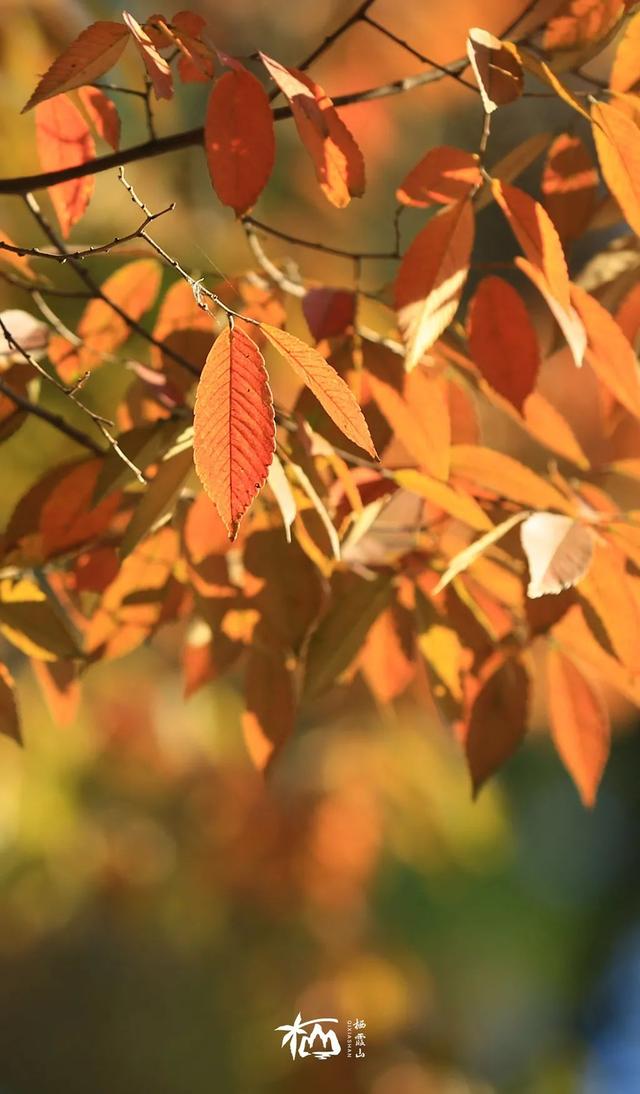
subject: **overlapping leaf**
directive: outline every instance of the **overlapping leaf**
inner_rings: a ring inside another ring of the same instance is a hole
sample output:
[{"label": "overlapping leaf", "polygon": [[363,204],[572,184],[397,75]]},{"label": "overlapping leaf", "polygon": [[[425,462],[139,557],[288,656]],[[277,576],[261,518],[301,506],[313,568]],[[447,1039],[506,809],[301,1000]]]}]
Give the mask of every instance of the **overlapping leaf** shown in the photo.
[{"label": "overlapping leaf", "polygon": [[[36,136],[38,155],[43,171],[55,171],[89,162],[96,154],[95,145],[86,121],[72,101],[66,96],[58,96],[54,99],[40,102],[36,109]],[[56,212],[63,236],[67,237],[73,225],[84,215],[94,191],[94,176],[89,175],[63,182],[49,188],[49,193]]]},{"label": "overlapping leaf", "polygon": [[232,68],[216,81],[209,99],[205,120],[205,153],[213,186],[221,202],[233,208],[239,217],[254,205],[267,182],[273,167],[275,151],[273,116],[266,93],[258,80],[241,63],[225,58]]}]

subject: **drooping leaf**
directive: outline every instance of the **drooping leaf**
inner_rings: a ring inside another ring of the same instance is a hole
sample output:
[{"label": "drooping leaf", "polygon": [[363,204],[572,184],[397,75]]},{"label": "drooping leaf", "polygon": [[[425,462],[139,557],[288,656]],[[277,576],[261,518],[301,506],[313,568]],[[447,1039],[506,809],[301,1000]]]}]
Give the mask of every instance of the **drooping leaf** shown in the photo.
[{"label": "drooping leaf", "polygon": [[483,683],[473,703],[465,735],[465,749],[472,780],[474,795],[478,793],[484,783],[510,758],[520,745],[527,731],[529,696],[529,676],[523,664],[515,658],[500,659],[495,670]]},{"label": "drooping leaf", "polygon": [[[40,103],[36,109],[36,136],[38,155],[43,171],[59,170],[92,161],[96,154],[95,145],[87,123],[73,102],[65,95]],[[49,192],[64,237],[68,236],[71,228],[83,215],[93,194],[95,180],[92,175],[86,175],[81,178],[70,180],[49,188]]]},{"label": "drooping leaf", "polygon": [[122,13],[124,22],[134,40],[145,66],[146,71],[151,82],[157,99],[170,99],[173,94],[173,87],[171,69],[168,63],[157,50],[148,34],[132,15],[126,11]]},{"label": "drooping leaf", "polygon": [[590,807],[594,806],[598,787],[608,757],[610,744],[610,729],[608,712],[600,693],[571,659],[557,649],[551,647],[547,656],[547,700],[552,736],[560,758],[574,781],[584,805]]},{"label": "drooping leaf", "polygon": [[523,93],[523,75],[521,65],[515,56],[491,33],[480,28],[471,28],[468,33],[467,52],[480,92],[485,111],[488,115],[498,108],[514,101]]},{"label": "drooping leaf", "polygon": [[353,136],[341,118],[327,93],[305,73],[297,69],[287,68],[261,52],[260,57],[268,72],[291,104],[294,119],[300,138],[312,160],[318,181],[328,200],[339,208],[345,207],[354,196],[362,196],[365,188],[365,172],[362,154]]},{"label": "drooping leaf", "polygon": [[535,510],[551,507],[566,511],[568,503],[558,489],[533,470],[509,455],[484,446],[464,445],[454,445],[451,454],[451,473],[484,490],[489,490],[501,497]]},{"label": "drooping leaf", "polygon": [[477,155],[452,146],[440,146],[430,149],[414,168],[410,171],[396,191],[396,197],[400,203],[412,206],[425,207],[434,204],[453,204],[469,197],[472,190],[480,185],[482,181]]},{"label": "drooping leaf", "polygon": [[548,594],[558,594],[564,589],[573,587],[584,578],[592,562],[595,543],[594,533],[590,527],[567,516],[548,512],[538,512],[529,516],[522,526],[520,531],[522,544],[529,565],[530,577],[527,594],[532,599]]},{"label": "drooping leaf", "polygon": [[302,299],[302,309],[310,331],[316,341],[339,336],[352,326],[355,318],[356,298],[352,291],[319,286],[308,290]]},{"label": "drooping leaf", "polygon": [[53,63],[41,79],[29,100],[23,109],[23,113],[44,101],[62,93],[95,81],[116,63],[123,51],[129,38],[127,28],[120,23],[105,21],[100,21],[90,25],[73,41]]},{"label": "drooping leaf", "polygon": [[341,377],[316,349],[308,345],[290,333],[263,322],[261,329],[273,345],[316,397],[332,420],[350,440],[373,456],[377,455],[363,414],[351,391]]},{"label": "drooping leaf", "polygon": [[515,265],[531,282],[541,294],[564,336],[576,366],[581,367],[583,363],[587,344],[587,336],[583,322],[572,304],[567,308],[559,301],[543,271],[535,264],[518,255],[515,259]]},{"label": "drooping leaf", "polygon": [[107,97],[101,89],[96,87],[81,87],[78,93],[81,101],[97,134],[109,144],[114,151],[119,149],[121,124],[119,113],[113,101]]},{"label": "drooping leaf", "polygon": [[589,461],[578,441],[570,424],[557,408],[544,396],[538,391],[534,391],[527,397],[523,409],[523,414],[528,430],[543,445],[572,462],[578,467],[585,469],[589,467]]},{"label": "drooping leaf", "polygon": [[570,285],[566,261],[558,234],[548,214],[542,205],[521,189],[509,185],[494,179],[492,186],[495,198],[505,215],[519,244],[527,258],[544,276],[552,294],[562,308],[568,312],[570,306]]},{"label": "drooping leaf", "polygon": [[545,206],[561,238],[565,245],[577,239],[583,234],[595,208],[598,186],[598,173],[582,140],[575,135],[561,134],[553,143],[548,153],[543,174],[542,185]]},{"label": "drooping leaf", "polygon": [[588,339],[586,359],[600,381],[633,416],[640,419],[640,369],[634,350],[614,318],[602,304],[578,285],[572,285],[571,292],[573,304],[585,327]]},{"label": "drooping leaf", "polygon": [[627,571],[624,553],[610,542],[603,542],[596,545],[592,564],[578,590],[580,595],[593,610],[604,628],[611,648],[622,664],[634,675],[640,673],[640,607],[633,582]]},{"label": "drooping leaf", "polygon": [[525,400],[534,388],[540,364],[540,356],[537,336],[526,307],[517,291],[502,278],[491,276],[481,281],[469,307],[467,329],[471,355],[489,384],[521,411]]},{"label": "drooping leaf", "polygon": [[231,538],[235,538],[240,520],[265,482],[275,448],[275,429],[273,403],[263,357],[256,345],[244,332],[236,328],[224,330],[217,338],[208,356],[199,382],[194,412],[194,457],[197,473],[206,491],[214,502]]},{"label": "drooping leaf", "polygon": [[284,468],[278,456],[274,454],[269,470],[267,481],[279,507],[282,516],[287,542],[291,542],[291,528],[297,514],[297,505],[295,497]]},{"label": "drooping leaf", "polygon": [[269,179],[274,164],[275,146],[273,116],[267,95],[259,81],[239,62],[228,60],[234,66],[216,81],[209,98],[205,120],[205,153],[213,187],[223,204],[231,206],[239,217],[253,206]]},{"label": "drooping leaf", "polygon": [[423,498],[432,505],[478,531],[484,532],[492,527],[490,519],[474,499],[470,495],[458,490],[439,480],[412,469],[404,469],[394,472],[394,478],[398,486]]},{"label": "drooping leaf", "polygon": [[614,105],[594,101],[592,105],[593,135],[604,180],[618,203],[627,222],[636,234],[640,234],[640,129],[633,120]]},{"label": "drooping leaf", "polygon": [[[542,132],[528,137],[500,158],[490,169],[491,176],[505,183],[510,183],[529,167],[549,146],[553,140],[551,134]],[[478,213],[494,200],[494,195],[491,187],[485,186],[475,199],[476,212]]]},{"label": "drooping leaf", "polygon": [[395,286],[395,302],[399,324],[406,346],[406,370],[414,368],[447,328],[455,316],[469,269],[474,237],[474,216],[470,201],[463,201],[434,216],[413,241],[402,260]]},{"label": "drooping leaf", "polygon": [[155,527],[173,508],[180,491],[193,466],[193,453],[190,445],[179,449],[175,454],[167,456],[160,465],[153,479],[146,489],[132,516],[120,545],[120,557],[127,557],[144,536]]}]

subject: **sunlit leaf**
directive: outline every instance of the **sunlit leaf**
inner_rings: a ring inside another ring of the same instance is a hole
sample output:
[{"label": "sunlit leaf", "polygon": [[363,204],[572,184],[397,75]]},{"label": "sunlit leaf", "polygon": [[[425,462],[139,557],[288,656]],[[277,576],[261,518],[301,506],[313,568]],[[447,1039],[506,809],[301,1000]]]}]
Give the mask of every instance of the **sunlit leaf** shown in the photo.
[{"label": "sunlit leaf", "polygon": [[232,70],[221,76],[214,85],[208,103],[205,119],[205,153],[213,186],[223,204],[231,206],[238,217],[253,206],[267,182],[273,167],[275,152],[273,116],[267,95],[257,78],[238,62],[229,60],[233,65]]},{"label": "sunlit leaf", "polygon": [[41,79],[23,111],[24,112],[44,101],[62,93],[95,81],[116,63],[123,51],[129,39],[127,28],[120,23],[105,21],[100,21],[90,25],[60,54]]},{"label": "sunlit leaf", "polygon": [[[36,136],[38,155],[43,172],[60,170],[89,162],[96,156],[95,145],[88,126],[80,111],[67,96],[60,96],[51,101],[40,102],[36,110]],[[49,188],[49,192],[63,236],[67,237],[73,225],[83,216],[93,194],[95,181],[93,175],[88,174],[82,177],[63,182]]]},{"label": "sunlit leaf", "polygon": [[547,698],[552,736],[560,757],[576,785],[584,805],[590,807],[594,806],[598,786],[609,754],[610,729],[608,712],[601,695],[578,667],[574,661],[557,649],[551,647],[547,656]]}]

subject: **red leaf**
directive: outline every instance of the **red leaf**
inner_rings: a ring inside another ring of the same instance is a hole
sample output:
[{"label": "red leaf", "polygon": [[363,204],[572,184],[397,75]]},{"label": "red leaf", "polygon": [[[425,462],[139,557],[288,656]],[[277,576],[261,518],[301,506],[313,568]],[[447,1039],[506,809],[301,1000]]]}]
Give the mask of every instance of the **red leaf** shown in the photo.
[{"label": "red leaf", "polygon": [[238,329],[226,329],[216,340],[208,356],[198,385],[194,413],[194,456],[197,473],[207,492],[215,504],[231,539],[235,538],[240,520],[265,482],[275,448],[275,429],[273,403],[263,358],[258,348],[244,332]]},{"label": "red leaf", "polygon": [[317,84],[305,73],[293,68],[287,68],[263,53],[259,55],[269,73],[291,104],[294,120],[300,137],[314,164],[317,178],[323,191],[330,202],[339,208],[345,207],[353,196],[362,196],[365,188],[365,170],[362,154],[353,136],[337,112],[332,101],[321,86]]},{"label": "red leaf", "polygon": [[468,273],[474,236],[474,216],[470,201],[464,201],[434,216],[416,237],[403,258],[395,284],[395,301],[399,324],[406,346],[406,369],[411,370],[438,339],[454,318]]},{"label": "red leaf", "polygon": [[259,81],[239,63],[234,62],[233,70],[224,74],[214,85],[208,103],[205,122],[205,153],[213,186],[223,204],[231,206],[239,217],[254,205],[267,182],[273,167],[275,151],[273,116],[267,95]]},{"label": "red leaf", "polygon": [[122,24],[108,21],[99,21],[86,28],[53,63],[39,82],[31,97],[23,109],[23,113],[48,99],[94,81],[111,68],[118,60],[128,41],[128,31]]},{"label": "red leaf", "polygon": [[414,168],[410,171],[396,192],[396,197],[401,203],[412,206],[425,207],[433,203],[452,204],[467,198],[475,187],[481,185],[482,179],[477,156],[458,148],[449,146],[441,146],[430,149]]},{"label": "red leaf", "polygon": [[[36,135],[38,155],[43,171],[58,170],[88,162],[95,158],[95,145],[88,126],[81,113],[67,96],[59,96],[53,101],[41,102],[36,109]],[[63,236],[67,237],[71,228],[84,214],[93,193],[95,181],[92,174],[48,188],[58,218]]]},{"label": "red leaf", "polygon": [[123,19],[133,38],[140,53],[157,99],[170,99],[173,94],[172,76],[169,64],[158,52],[149,36],[132,15],[127,12],[123,12]]},{"label": "red leaf", "polygon": [[84,87],[79,90],[78,94],[94,128],[99,136],[107,142],[115,150],[119,149],[121,122],[116,106],[99,88],[91,87]]},{"label": "red leaf", "polygon": [[472,357],[489,384],[521,411],[525,400],[534,388],[540,363],[540,357],[537,336],[521,297],[509,283],[498,277],[490,276],[481,282],[470,305],[467,322],[469,343]]},{"label": "red leaf", "polygon": [[569,134],[561,134],[553,143],[547,156],[542,182],[545,206],[561,238],[566,244],[580,237],[585,230],[595,208],[598,186],[598,173],[584,144],[580,138]]},{"label": "red leaf", "polygon": [[316,341],[339,336],[352,326],[355,318],[355,297],[353,292],[341,289],[334,289],[327,287],[319,287],[308,290],[302,300],[302,309],[310,331]]},{"label": "red leaf", "polygon": [[376,453],[365,418],[349,387],[335,370],[316,349],[312,348],[290,333],[267,324],[261,324],[262,331],[313,393],[333,421],[349,439],[376,458]]},{"label": "red leaf", "polygon": [[552,736],[560,757],[576,785],[584,805],[590,807],[594,806],[598,786],[609,754],[610,740],[609,716],[601,696],[578,668],[575,662],[553,647],[548,653],[547,668],[547,698]]}]

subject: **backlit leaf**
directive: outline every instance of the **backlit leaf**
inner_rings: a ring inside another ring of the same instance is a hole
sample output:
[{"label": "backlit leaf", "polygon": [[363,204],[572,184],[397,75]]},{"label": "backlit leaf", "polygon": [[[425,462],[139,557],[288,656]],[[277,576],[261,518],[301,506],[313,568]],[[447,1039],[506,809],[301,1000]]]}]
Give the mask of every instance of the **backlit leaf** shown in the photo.
[{"label": "backlit leaf", "polygon": [[318,182],[329,201],[339,208],[345,207],[354,196],[362,196],[365,188],[365,169],[361,151],[350,131],[342,120],[327,93],[305,73],[295,68],[287,68],[261,52],[260,57],[268,72],[291,104],[294,120],[300,137],[313,162]]},{"label": "backlit leaf", "polygon": [[119,115],[116,106],[104,93],[100,88],[92,87],[82,87],[78,93],[81,101],[97,134],[103,139],[115,150],[119,149],[121,124]]},{"label": "backlit leaf", "polygon": [[472,190],[481,184],[482,177],[476,155],[452,146],[439,146],[429,150],[426,154],[409,173],[396,191],[396,197],[402,204],[423,207],[433,204],[452,204],[469,197]]},{"label": "backlit leaf", "polygon": [[632,91],[640,81],[640,11],[628,23],[623,36],[618,45],[610,76],[610,89],[620,92]]},{"label": "backlit leaf", "polygon": [[238,62],[233,61],[233,69],[221,76],[214,85],[208,102],[205,120],[205,153],[213,186],[221,201],[234,209],[238,217],[254,205],[267,182],[273,167],[275,151],[273,116],[267,95],[259,81]]},{"label": "backlit leaf", "polygon": [[194,456],[197,473],[205,489],[215,504],[231,539],[235,538],[240,520],[265,482],[275,448],[275,432],[273,403],[263,357],[258,348],[244,332],[238,329],[226,329],[217,338],[207,358],[198,386],[194,414]]},{"label": "backlit leaf", "polygon": [[529,677],[522,663],[514,658],[499,661],[495,670],[482,685],[474,701],[466,730],[464,744],[475,795],[484,783],[510,758],[520,745],[527,731],[529,696]]},{"label": "backlit leaf", "polygon": [[[60,96],[51,101],[40,102],[36,110],[36,136],[38,155],[43,171],[59,170],[85,163],[95,158],[96,150],[88,125],[78,109],[67,96]],[[48,189],[64,237],[68,236],[73,225],[83,216],[93,193],[95,180],[91,174],[80,178],[60,183]]]},{"label": "backlit leaf", "polygon": [[526,510],[519,513],[513,514],[456,555],[440,578],[433,591],[434,595],[442,591],[459,574],[467,569],[491,546],[504,536],[520,522],[530,516]]},{"label": "backlit leaf", "polygon": [[531,469],[509,455],[483,446],[465,445],[454,445],[451,450],[451,472],[483,489],[488,489],[501,497],[533,509],[556,508],[566,512],[568,503],[565,498],[553,485]]},{"label": "backlit leaf", "polygon": [[593,101],[592,106],[593,133],[599,161],[606,184],[619,205],[626,220],[636,234],[640,234],[640,129],[632,119],[615,106],[606,103]]},{"label": "backlit leaf", "polygon": [[371,391],[381,411],[391,426],[395,435],[420,467],[437,478],[447,480],[449,473],[449,450],[451,439],[451,426],[448,401],[448,385],[444,376],[429,372],[425,367],[418,366],[410,373],[405,375],[402,393],[378,376],[368,371],[367,378]]},{"label": "backlit leaf", "polygon": [[515,101],[523,92],[523,75],[521,65],[515,56],[491,33],[479,28],[471,28],[468,33],[467,52],[480,92],[485,112],[489,114],[499,107]]},{"label": "backlit leaf", "polygon": [[469,269],[474,237],[474,216],[470,201],[463,201],[434,216],[413,241],[402,260],[395,286],[395,304],[398,315],[398,321],[406,347],[406,370],[414,368],[447,328],[455,316]]},{"label": "backlit leaf", "polygon": [[562,133],[553,143],[546,159],[542,182],[542,188],[545,206],[562,240],[566,244],[578,239],[585,230],[595,208],[598,186],[598,173],[584,144],[579,137]]},{"label": "backlit leaf", "polygon": [[4,664],[0,662],[0,734],[11,738],[18,742],[21,741],[20,721],[16,701],[14,680],[9,670]]},{"label": "backlit leaf", "polygon": [[284,653],[268,641],[268,635],[253,644],[249,656],[245,678],[245,709],[242,715],[242,725],[245,742],[252,760],[259,770],[265,769],[274,759],[293,732],[295,717],[295,699],[292,673],[286,666]]},{"label": "backlit leaf", "polygon": [[498,277],[490,276],[481,281],[470,305],[467,320],[467,330],[471,355],[488,383],[521,411],[525,400],[535,386],[540,360],[537,335],[521,297],[509,283]]},{"label": "backlit leaf", "polygon": [[586,329],[588,340],[586,359],[600,381],[631,414],[640,419],[640,369],[634,350],[614,318],[602,304],[578,285],[572,285],[571,292],[573,304]]},{"label": "backlit leaf", "polygon": [[157,99],[170,99],[173,94],[173,89],[171,69],[168,63],[158,52],[147,33],[130,13],[123,11],[123,19],[132,36],[144,63],[146,71],[151,82]]},{"label": "backlit leaf", "polygon": [[343,379],[315,348],[309,346],[287,331],[262,323],[261,329],[273,345],[313,393],[332,420],[347,437],[374,457],[376,453],[364,415],[350,390]]},{"label": "backlit leaf", "polygon": [[127,28],[120,23],[105,21],[100,21],[90,25],[73,41],[53,63],[41,79],[23,111],[24,112],[44,101],[62,93],[95,81],[115,64],[126,46],[129,37]]},{"label": "backlit leaf", "polygon": [[599,692],[580,670],[574,661],[557,649],[551,647],[547,656],[547,699],[552,737],[561,759],[575,783],[584,805],[590,807],[594,806],[598,786],[608,757],[610,744],[610,729],[608,711]]}]

